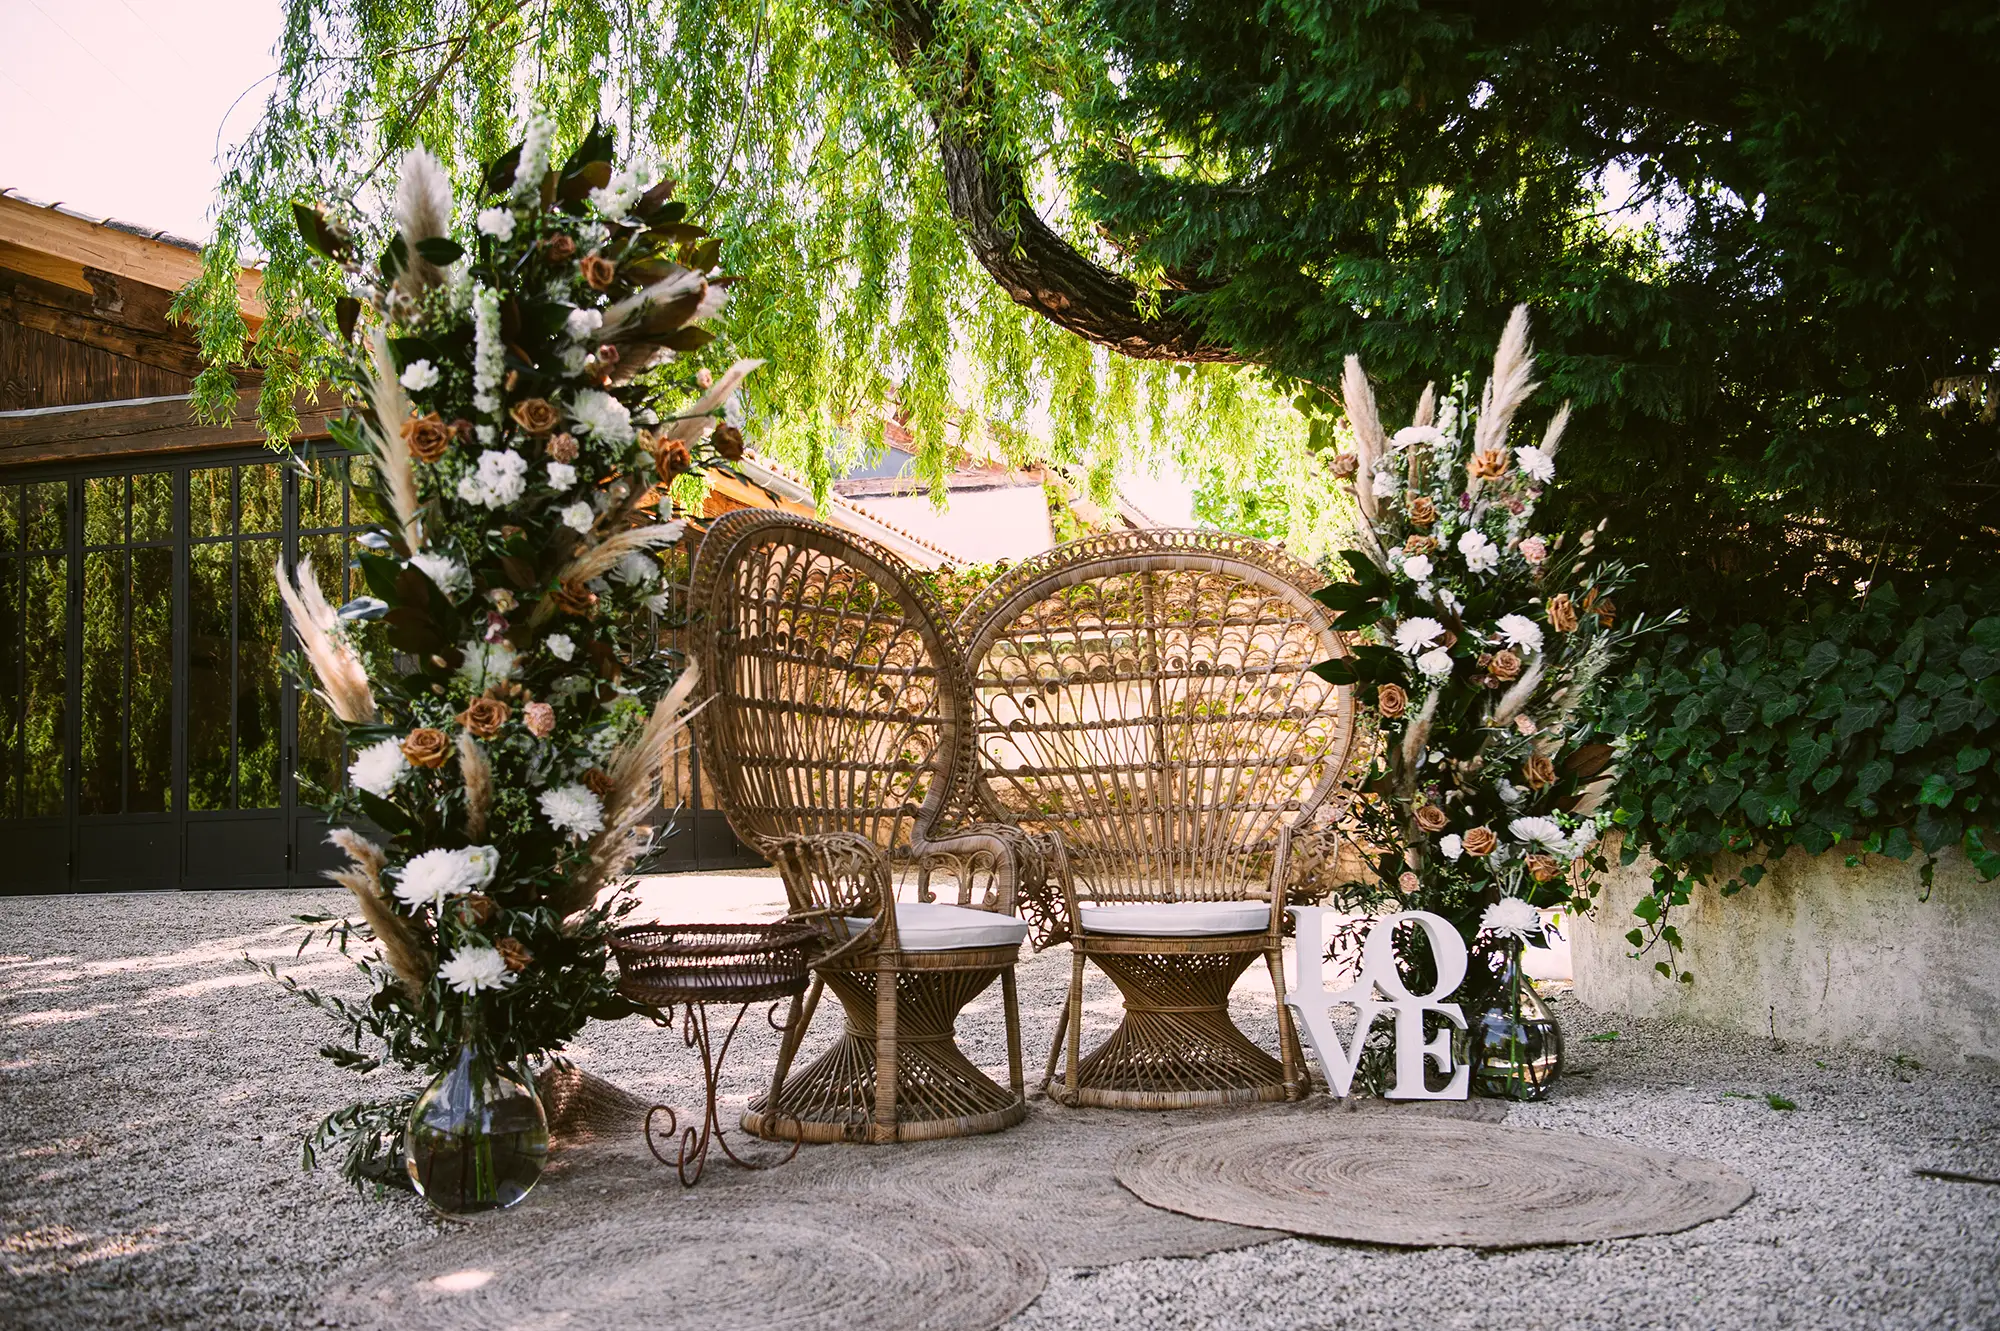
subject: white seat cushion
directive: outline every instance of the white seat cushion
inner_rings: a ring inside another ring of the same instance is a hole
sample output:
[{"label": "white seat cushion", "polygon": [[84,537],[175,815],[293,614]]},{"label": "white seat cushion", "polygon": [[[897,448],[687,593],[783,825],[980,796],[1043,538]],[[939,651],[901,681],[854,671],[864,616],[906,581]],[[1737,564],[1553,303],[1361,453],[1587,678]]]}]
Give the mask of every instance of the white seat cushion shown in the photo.
[{"label": "white seat cushion", "polygon": [[[900,946],[903,951],[922,952],[994,947],[1018,947],[1027,936],[1028,924],[1014,916],[943,903],[906,902],[896,904],[896,921]],[[846,918],[845,923],[856,934],[874,922],[866,918]]]},{"label": "white seat cushion", "polygon": [[1079,907],[1080,926],[1087,933],[1133,936],[1178,937],[1227,935],[1262,931],[1270,927],[1271,904],[1260,901],[1221,901],[1209,902],[1138,903]]}]

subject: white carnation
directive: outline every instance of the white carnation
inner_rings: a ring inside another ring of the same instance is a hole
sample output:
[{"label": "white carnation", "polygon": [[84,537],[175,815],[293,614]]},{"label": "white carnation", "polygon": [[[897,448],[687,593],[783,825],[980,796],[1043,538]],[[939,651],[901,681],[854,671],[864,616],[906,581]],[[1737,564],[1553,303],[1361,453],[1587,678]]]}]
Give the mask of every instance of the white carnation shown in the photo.
[{"label": "white carnation", "polygon": [[476,692],[482,692],[493,685],[513,677],[518,667],[518,656],[514,648],[504,641],[488,642],[474,638],[463,645],[463,659],[455,674]]},{"label": "white carnation", "polygon": [[1538,446],[1528,446],[1515,449],[1516,462],[1521,472],[1537,482],[1545,484],[1553,480],[1555,473],[1555,465],[1551,455]]},{"label": "white carnation", "polygon": [[1397,431],[1390,441],[1392,448],[1399,451],[1413,444],[1444,445],[1447,441],[1446,436],[1434,426],[1411,426]]},{"label": "white carnation", "polygon": [[1450,833],[1441,838],[1439,842],[1439,850],[1448,860],[1457,861],[1463,853],[1463,844],[1461,836],[1455,833]]},{"label": "white carnation", "polygon": [[503,242],[511,241],[515,230],[516,218],[512,211],[503,207],[492,207],[481,210],[477,215],[476,220],[477,231]]},{"label": "white carnation", "polygon": [[1486,909],[1482,916],[1480,926],[1481,931],[1524,939],[1541,929],[1540,913],[1529,902],[1515,897],[1504,897]]},{"label": "white carnation", "polygon": [[551,655],[564,662],[572,661],[576,649],[573,641],[567,634],[551,634],[544,641]]},{"label": "white carnation", "polygon": [[1516,840],[1526,844],[1538,846],[1552,852],[1560,852],[1567,843],[1560,825],[1552,818],[1537,815],[1512,819],[1508,828],[1510,835]]},{"label": "white carnation", "polygon": [[413,362],[404,369],[399,377],[400,384],[406,389],[412,392],[422,392],[434,387],[441,378],[440,372],[434,364],[427,359],[420,359]]},{"label": "white carnation", "polygon": [[557,491],[566,491],[575,485],[577,473],[573,464],[552,461],[547,464],[547,480],[550,487]]},{"label": "white carnation", "polygon": [[489,947],[461,948],[439,966],[439,974],[454,991],[468,995],[487,990],[502,989],[512,984],[516,979],[497,950]]},{"label": "white carnation", "polygon": [[1434,571],[1432,563],[1428,557],[1417,554],[1406,559],[1401,567],[1404,575],[1417,582],[1427,581],[1432,575]]},{"label": "white carnation", "polygon": [[560,510],[559,517],[565,525],[580,533],[587,533],[592,527],[595,516],[589,503],[582,501],[577,501]]},{"label": "white carnation", "polygon": [[593,338],[603,323],[603,314],[596,309],[580,308],[572,310],[565,320],[565,333],[570,341],[581,343]]},{"label": "white carnation", "polygon": [[636,436],[629,410],[615,398],[599,390],[585,390],[577,393],[571,405],[570,414],[580,428],[586,430],[599,441],[616,446],[630,443]]},{"label": "white carnation", "polygon": [[1500,617],[1496,627],[1510,646],[1531,654],[1539,652],[1543,645],[1543,631],[1535,622],[1519,614],[1511,614]]},{"label": "white carnation", "polygon": [[476,471],[461,477],[456,491],[462,500],[491,509],[503,507],[518,500],[525,491],[528,463],[524,457],[511,449],[489,449],[481,453]]},{"label": "white carnation", "polygon": [[470,571],[462,564],[441,553],[425,550],[411,556],[409,563],[422,572],[451,600],[460,600],[472,590],[473,580]]},{"label": "white carnation", "polygon": [[1469,571],[1473,573],[1489,572],[1498,566],[1499,549],[1488,537],[1477,531],[1467,531],[1459,537],[1457,548],[1464,557]]},{"label": "white carnation", "polygon": [[573,783],[541,793],[538,800],[542,813],[552,826],[577,838],[594,835],[603,828],[603,805],[598,796],[581,784]]},{"label": "white carnation", "polygon": [[1434,680],[1439,680],[1449,676],[1453,669],[1453,661],[1448,649],[1439,646],[1416,657],[1416,666],[1425,677]]},{"label": "white carnation", "polygon": [[349,779],[354,787],[381,798],[388,798],[397,782],[409,766],[396,739],[384,739],[357,752],[348,769]]},{"label": "white carnation", "polygon": [[1402,622],[1395,630],[1395,641],[1398,650],[1407,655],[1413,655],[1437,642],[1444,633],[1444,625],[1434,618],[1426,617],[1415,617]]},{"label": "white carnation", "polygon": [[498,866],[498,853],[492,846],[476,846],[456,850],[434,849],[415,856],[397,872],[395,891],[396,898],[409,907],[440,906],[447,898],[485,889],[492,881]]}]

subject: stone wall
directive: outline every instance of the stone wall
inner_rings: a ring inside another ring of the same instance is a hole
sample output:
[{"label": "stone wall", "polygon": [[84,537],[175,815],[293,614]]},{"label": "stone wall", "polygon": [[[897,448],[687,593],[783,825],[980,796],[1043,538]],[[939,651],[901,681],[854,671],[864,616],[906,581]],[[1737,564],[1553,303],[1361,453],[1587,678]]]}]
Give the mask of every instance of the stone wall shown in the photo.
[{"label": "stone wall", "polygon": [[1938,859],[1933,887],[1925,900],[1916,858],[1903,863],[1875,855],[1851,869],[1842,848],[1814,858],[1796,851],[1773,863],[1763,882],[1725,899],[1713,888],[1699,889],[1675,919],[1687,948],[1682,961],[1695,980],[1684,986],[1653,971],[1654,954],[1634,961],[1624,934],[1637,923],[1630,909],[1650,885],[1648,856],[1613,872],[1591,916],[1569,920],[1576,997],[1603,1011],[1703,1023],[1805,1043],[1857,1046],[1934,1062],[1971,1058],[2000,1061],[2000,882],[1984,883],[1955,850]]}]

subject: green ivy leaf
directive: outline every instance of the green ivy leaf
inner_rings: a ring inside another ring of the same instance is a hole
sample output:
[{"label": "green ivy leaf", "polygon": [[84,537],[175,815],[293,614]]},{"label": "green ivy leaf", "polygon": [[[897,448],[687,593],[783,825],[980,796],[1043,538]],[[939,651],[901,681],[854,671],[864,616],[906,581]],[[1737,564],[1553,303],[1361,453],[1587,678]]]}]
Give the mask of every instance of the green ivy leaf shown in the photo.
[{"label": "green ivy leaf", "polygon": [[1882,703],[1852,704],[1843,710],[1835,726],[1835,740],[1843,743],[1860,733],[1874,727],[1885,709]]},{"label": "green ivy leaf", "polygon": [[1882,836],[1879,853],[1900,861],[1906,861],[1914,854],[1915,848],[1907,831],[1900,826],[1891,828]]},{"label": "green ivy leaf", "polygon": [[1808,679],[1817,679],[1838,664],[1842,655],[1840,647],[1833,642],[1822,640],[1810,649],[1800,667],[1802,675]]},{"label": "green ivy leaf", "polygon": [[1967,636],[1974,644],[1991,652],[2000,653],[2000,616],[1988,616],[1974,623],[1968,631]]},{"label": "green ivy leaf", "polygon": [[1893,775],[1894,767],[1889,760],[1877,757],[1864,764],[1855,772],[1852,799],[1864,799],[1874,794]]},{"label": "green ivy leaf", "polygon": [[1986,764],[1991,755],[1991,750],[1983,747],[1977,748],[1968,745],[1959,749],[1956,758],[1956,769],[1961,775],[1975,771]]},{"label": "green ivy leaf", "polygon": [[1958,667],[1970,680],[1978,681],[2000,673],[2000,652],[1976,644],[1963,649],[1958,658]]},{"label": "green ivy leaf", "polygon": [[1939,773],[1932,773],[1925,778],[1921,788],[1915,799],[1916,804],[1943,808],[1949,806],[1956,792],[1949,778]]}]

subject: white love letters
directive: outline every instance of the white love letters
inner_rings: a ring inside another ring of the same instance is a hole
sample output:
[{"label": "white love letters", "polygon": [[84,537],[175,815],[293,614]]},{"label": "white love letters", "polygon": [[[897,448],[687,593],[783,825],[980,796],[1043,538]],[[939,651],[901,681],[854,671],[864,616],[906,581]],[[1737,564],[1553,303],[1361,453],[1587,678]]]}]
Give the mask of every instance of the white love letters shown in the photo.
[{"label": "white love letters", "polygon": [[[1407,910],[1376,920],[1363,946],[1360,973],[1354,984],[1337,992],[1326,992],[1323,977],[1325,916],[1335,913],[1320,907],[1291,907],[1296,922],[1296,983],[1288,990],[1286,1002],[1296,1013],[1336,1097],[1347,1097],[1370,1029],[1386,1010],[1394,1013],[1395,1081],[1386,1096],[1401,1099],[1466,1099],[1470,1070],[1462,1064],[1454,1069],[1448,1029],[1426,1044],[1423,1038],[1424,1013],[1440,1012],[1461,1030],[1467,1025],[1459,1004],[1443,1001],[1464,980],[1468,953],[1463,939],[1448,921],[1432,913]],[[1396,965],[1395,940],[1399,924],[1413,924],[1426,933],[1437,968],[1437,986],[1428,994],[1413,996],[1403,984]],[[1359,1014],[1350,1047],[1343,1044],[1330,1016],[1334,1005],[1353,1005]],[[1427,1058],[1452,1075],[1449,1084],[1436,1092],[1426,1088],[1424,1063]]]}]

